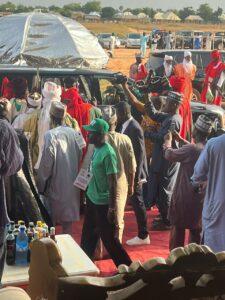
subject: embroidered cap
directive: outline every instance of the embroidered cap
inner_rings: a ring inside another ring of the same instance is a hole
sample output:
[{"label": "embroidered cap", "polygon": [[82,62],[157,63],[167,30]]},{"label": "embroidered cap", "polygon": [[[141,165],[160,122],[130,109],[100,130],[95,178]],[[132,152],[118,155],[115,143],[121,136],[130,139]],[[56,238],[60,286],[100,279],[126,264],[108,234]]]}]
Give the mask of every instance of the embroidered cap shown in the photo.
[{"label": "embroidered cap", "polygon": [[170,91],[167,96],[167,100],[176,102],[180,104],[181,102],[182,104],[183,96],[183,95],[177,92]]},{"label": "embroidered cap", "polygon": [[204,133],[210,133],[212,129],[212,120],[208,117],[204,115],[200,115],[197,120],[195,124],[195,128],[200,131]]},{"label": "embroidered cap", "polygon": [[61,119],[65,117],[67,109],[66,105],[63,104],[63,103],[56,101],[52,101],[50,111],[50,115],[56,118],[57,118]]}]

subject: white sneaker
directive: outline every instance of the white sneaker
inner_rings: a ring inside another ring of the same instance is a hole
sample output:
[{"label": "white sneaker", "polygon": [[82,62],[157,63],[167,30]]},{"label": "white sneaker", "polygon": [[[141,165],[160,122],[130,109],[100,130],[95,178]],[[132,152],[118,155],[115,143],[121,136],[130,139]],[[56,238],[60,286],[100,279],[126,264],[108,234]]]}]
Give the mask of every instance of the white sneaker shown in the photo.
[{"label": "white sneaker", "polygon": [[150,243],[150,237],[148,236],[144,239],[142,239],[137,236],[131,239],[126,241],[126,244],[130,246],[141,245],[149,245]]}]

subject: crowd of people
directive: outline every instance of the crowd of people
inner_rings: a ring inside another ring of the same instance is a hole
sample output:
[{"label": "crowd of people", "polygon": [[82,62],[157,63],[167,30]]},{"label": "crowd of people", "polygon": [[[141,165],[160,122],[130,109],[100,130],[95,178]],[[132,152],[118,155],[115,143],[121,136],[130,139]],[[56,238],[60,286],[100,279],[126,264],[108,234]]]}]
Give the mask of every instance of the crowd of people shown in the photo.
[{"label": "crowd of people", "polygon": [[206,34],[208,35],[203,36],[199,33],[196,33],[195,36],[191,36],[193,35],[188,36],[176,34],[170,31],[166,32],[167,31],[161,31],[157,33],[152,32],[149,36],[145,33],[147,32],[143,32],[140,39],[140,50],[144,58],[146,53],[147,45],[149,45],[152,53],[154,53],[156,50],[161,49],[170,50],[178,48],[186,48],[199,50],[203,49],[207,50],[211,50],[213,45],[213,41],[214,37],[211,33]]},{"label": "crowd of people", "polygon": [[[169,82],[169,89],[162,88],[160,93],[152,93],[149,89],[149,74],[142,63],[141,56],[137,56],[137,63],[131,67],[130,75],[135,81],[146,80],[142,93],[142,99],[137,98],[125,75],[120,81],[127,101],[120,101],[114,106],[106,106],[101,110],[94,105],[82,99],[75,79],[67,76],[61,85],[53,81],[48,81],[43,84],[42,90],[29,92],[27,81],[23,78],[16,78],[2,89],[3,96],[0,100],[0,194],[1,216],[0,221],[1,271],[4,261],[4,252],[5,226],[9,221],[7,210],[7,201],[8,177],[18,172],[21,168],[26,155],[21,149],[17,132],[22,132],[29,142],[32,165],[32,173],[42,203],[51,217],[53,225],[61,225],[63,233],[73,234],[73,223],[80,219],[80,203],[85,202],[85,213],[81,241],[81,247],[92,260],[100,239],[117,267],[122,264],[130,265],[131,260],[123,245],[124,215],[127,201],[132,205],[137,225],[137,235],[126,241],[127,246],[146,245],[151,244],[147,210],[156,206],[160,215],[154,219],[152,226],[153,230],[170,230],[170,250],[185,244],[185,230],[190,229],[189,241],[208,245],[215,251],[225,251],[225,237],[223,232],[225,195],[223,180],[225,135],[208,141],[214,122],[206,115],[200,115],[192,128],[192,117],[190,103],[192,96],[192,82],[195,76],[196,68],[192,61],[191,52],[185,51],[183,63],[173,66],[173,57],[165,56],[164,63],[155,73],[160,77],[166,77]],[[215,81],[219,79],[225,68],[218,51],[212,51],[212,60],[206,70],[206,76],[202,98],[204,102]],[[223,98],[218,85],[215,95],[215,104],[220,105]],[[135,118],[135,110],[141,114],[141,119]]]}]

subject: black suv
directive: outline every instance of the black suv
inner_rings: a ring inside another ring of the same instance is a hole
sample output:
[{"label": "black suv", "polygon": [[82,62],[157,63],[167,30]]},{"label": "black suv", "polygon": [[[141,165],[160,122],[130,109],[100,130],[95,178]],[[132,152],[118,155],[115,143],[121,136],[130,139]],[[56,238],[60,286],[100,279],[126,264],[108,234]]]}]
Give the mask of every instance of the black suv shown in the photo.
[{"label": "black suv", "polygon": [[[71,76],[76,77],[79,84],[79,89],[83,98],[90,99],[97,98],[99,106],[104,105],[113,105],[122,100],[127,101],[122,87],[118,82],[120,82],[122,74],[118,72],[114,72],[106,70],[73,69],[68,69],[40,68],[40,69],[25,67],[5,66],[1,65],[0,70],[0,85],[6,75],[10,80],[16,77],[25,77],[28,81],[30,91],[35,88],[41,90],[45,81],[50,80],[57,81],[62,84],[65,77]],[[225,113],[222,108],[211,105],[205,105],[193,102],[192,107],[193,119],[195,120],[199,114],[208,114],[214,119],[218,120],[218,128],[225,128]],[[162,63],[163,59],[164,58],[152,56],[153,60],[150,61],[157,67]]]},{"label": "black suv", "polygon": [[[193,62],[197,67],[197,69],[196,76],[193,82],[193,86],[194,94],[193,101],[198,101],[200,100],[200,96],[203,86],[203,84],[205,76],[205,69],[208,64],[210,61],[210,55],[211,51],[201,50],[190,50],[192,53],[192,58]],[[183,60],[184,54],[184,50],[163,50],[153,54],[151,56],[147,63],[147,67],[149,71],[150,69],[154,70],[163,65],[165,55],[168,55],[173,56],[174,60],[174,64],[181,63]],[[225,61],[225,51],[221,51],[223,61]]]},{"label": "black suv", "polygon": [[0,65],[0,86],[1,86],[3,78],[6,77],[10,80],[16,77],[22,77],[27,79],[30,91],[32,91],[34,88],[40,91],[43,86],[45,81],[50,80],[58,83],[63,85],[63,80],[67,77],[73,76],[73,77],[77,78],[77,82],[79,85],[79,89],[81,94],[84,99],[91,99],[96,98],[100,104],[108,103],[112,97],[117,97],[117,92],[121,92],[122,87],[116,83],[118,78],[121,78],[122,74],[118,72],[114,72],[104,69],[100,70],[86,69],[70,69],[42,68],[39,69],[31,67],[18,67],[11,65]]}]

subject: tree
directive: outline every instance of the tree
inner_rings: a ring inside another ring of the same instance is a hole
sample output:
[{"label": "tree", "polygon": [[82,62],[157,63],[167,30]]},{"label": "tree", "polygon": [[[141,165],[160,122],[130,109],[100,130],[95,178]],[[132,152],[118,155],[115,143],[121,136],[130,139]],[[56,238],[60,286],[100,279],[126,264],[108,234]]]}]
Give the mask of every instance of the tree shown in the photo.
[{"label": "tree", "polygon": [[188,16],[192,15],[196,15],[196,11],[192,8],[194,7],[185,7],[179,11],[179,17],[183,20],[185,20]]},{"label": "tree", "polygon": [[202,4],[199,6],[198,13],[206,22],[210,22],[212,19],[213,13],[213,9],[208,5],[210,4],[204,3],[206,4]]},{"label": "tree", "polygon": [[61,12],[58,13],[62,13],[60,14],[65,17],[71,18],[72,14],[72,11],[67,9],[63,9],[62,7]]},{"label": "tree", "polygon": [[111,19],[115,16],[116,12],[116,10],[112,7],[104,7],[103,9],[102,7],[101,16],[103,19]]},{"label": "tree", "polygon": [[122,6],[123,5],[119,6],[119,11],[122,12],[124,11],[124,7]]},{"label": "tree", "polygon": [[32,7],[28,7],[23,5],[19,5],[15,8],[14,12],[17,13],[29,12],[34,10],[34,8]]},{"label": "tree", "polygon": [[70,3],[72,4],[65,5],[63,6],[63,10],[77,11],[81,11],[82,9],[82,7],[80,3]]},{"label": "tree", "polygon": [[100,1],[89,1],[91,2],[87,2],[82,8],[83,11],[88,14],[88,13],[93,12],[100,12],[101,10],[101,5]]},{"label": "tree", "polygon": [[57,6],[53,5],[49,7],[49,11],[56,12],[57,13],[61,13],[62,12],[62,8],[61,8]]},{"label": "tree", "polygon": [[212,19],[213,22],[215,23],[219,23],[220,21],[219,17],[223,14],[223,9],[219,7],[218,8],[217,10],[213,12]]},{"label": "tree", "polygon": [[16,8],[16,5],[10,2],[6,2],[8,3],[5,3],[1,5],[0,6],[0,11],[5,12],[5,11],[14,12]]},{"label": "tree", "polygon": [[152,19],[153,19],[155,14],[156,14],[156,11],[153,9],[148,7],[144,7],[146,8],[143,8],[143,13],[144,13]]},{"label": "tree", "polygon": [[143,12],[143,9],[139,8],[135,8],[137,9],[132,9],[131,13],[132,11],[132,14],[137,15],[138,15],[138,14]]}]

